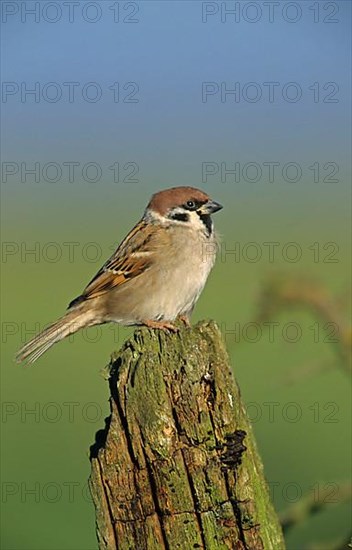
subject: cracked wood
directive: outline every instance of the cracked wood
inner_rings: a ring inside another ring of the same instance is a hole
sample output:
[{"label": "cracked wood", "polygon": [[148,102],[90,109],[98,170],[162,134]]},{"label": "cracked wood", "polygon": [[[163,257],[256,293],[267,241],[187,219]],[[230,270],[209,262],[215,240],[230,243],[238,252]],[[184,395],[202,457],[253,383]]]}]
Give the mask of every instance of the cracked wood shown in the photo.
[{"label": "cracked wood", "polygon": [[285,549],[281,530],[270,500],[252,430],[244,409],[238,387],[232,375],[226,350],[219,330],[215,324],[203,322],[192,328],[181,326],[178,334],[168,334],[144,328],[138,329],[118,354],[113,357],[110,366],[111,415],[91,449],[91,471],[90,486],[96,510],[97,537],[100,550],[180,550],[199,549],[214,550]]}]

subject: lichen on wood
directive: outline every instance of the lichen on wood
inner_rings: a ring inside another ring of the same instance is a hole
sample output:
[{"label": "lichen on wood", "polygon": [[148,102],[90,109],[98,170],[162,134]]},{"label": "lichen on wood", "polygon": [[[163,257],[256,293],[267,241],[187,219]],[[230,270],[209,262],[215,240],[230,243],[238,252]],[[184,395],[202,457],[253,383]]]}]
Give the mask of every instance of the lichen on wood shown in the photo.
[{"label": "lichen on wood", "polygon": [[166,334],[158,330],[138,329],[117,355],[113,356],[110,366],[111,415],[92,448],[90,486],[96,510],[97,537],[100,550],[187,550],[192,549],[221,550],[233,549],[278,550],[285,549],[281,529],[271,503],[251,427],[242,403],[239,390],[231,372],[229,361],[221,334],[214,322],[202,322],[192,328],[182,326],[177,334]]}]

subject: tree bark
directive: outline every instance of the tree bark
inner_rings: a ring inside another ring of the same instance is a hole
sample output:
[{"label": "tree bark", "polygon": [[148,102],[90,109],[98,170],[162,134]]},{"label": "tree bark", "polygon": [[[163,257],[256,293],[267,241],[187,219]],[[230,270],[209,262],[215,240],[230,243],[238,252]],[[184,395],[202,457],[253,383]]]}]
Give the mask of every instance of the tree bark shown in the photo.
[{"label": "tree bark", "polygon": [[284,549],[282,532],[271,502],[250,424],[245,412],[238,387],[233,377],[220,331],[214,323],[203,322],[192,328],[182,326],[177,334],[166,334],[158,330],[138,329],[117,355],[113,356],[110,366],[111,415],[91,449],[91,470],[90,486],[96,510],[97,537],[100,550],[179,550],[202,549],[211,550]]}]

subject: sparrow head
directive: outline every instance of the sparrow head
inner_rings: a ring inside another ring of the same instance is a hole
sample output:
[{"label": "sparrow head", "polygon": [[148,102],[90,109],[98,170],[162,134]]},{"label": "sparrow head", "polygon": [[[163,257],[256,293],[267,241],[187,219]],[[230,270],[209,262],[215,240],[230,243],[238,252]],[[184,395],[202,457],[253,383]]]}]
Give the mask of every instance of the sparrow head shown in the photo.
[{"label": "sparrow head", "polygon": [[222,209],[222,205],[214,201],[205,193],[197,188],[183,186],[167,189],[159,192],[153,195],[146,209],[146,215],[158,219],[159,221],[173,223],[205,231],[209,236],[212,232],[213,226],[210,215]]}]

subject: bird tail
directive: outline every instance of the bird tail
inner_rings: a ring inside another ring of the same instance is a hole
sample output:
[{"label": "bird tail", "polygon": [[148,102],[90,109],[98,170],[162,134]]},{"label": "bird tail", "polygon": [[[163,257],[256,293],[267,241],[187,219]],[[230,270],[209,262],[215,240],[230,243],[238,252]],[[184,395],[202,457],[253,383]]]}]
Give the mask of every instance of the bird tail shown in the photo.
[{"label": "bird tail", "polygon": [[61,318],[54,322],[28,342],[18,351],[15,358],[18,363],[25,361],[29,364],[33,363],[52,346],[69,335],[75,333],[80,329],[95,324],[92,312],[87,310],[81,306],[80,307],[68,312]]}]

